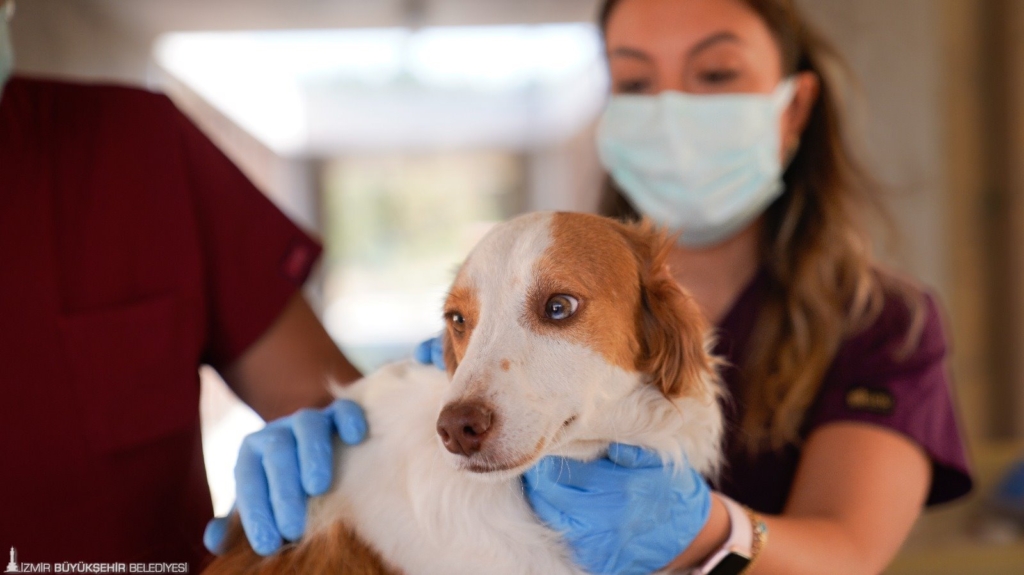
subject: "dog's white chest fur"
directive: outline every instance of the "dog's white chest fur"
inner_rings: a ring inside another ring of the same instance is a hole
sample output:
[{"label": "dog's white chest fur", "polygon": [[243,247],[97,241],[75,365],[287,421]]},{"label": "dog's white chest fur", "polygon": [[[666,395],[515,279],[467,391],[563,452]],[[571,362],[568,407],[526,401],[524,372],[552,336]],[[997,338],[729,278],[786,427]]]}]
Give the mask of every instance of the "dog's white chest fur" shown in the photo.
[{"label": "dog's white chest fur", "polygon": [[474,477],[471,472],[455,470],[442,456],[443,449],[435,432],[436,419],[449,383],[447,374],[431,366],[418,365],[411,361],[389,365],[351,387],[339,390],[339,395],[359,402],[368,414],[369,436],[365,443],[355,448],[338,447],[335,485],[329,494],[311,503],[310,534],[339,520],[345,521],[390,564],[409,575],[442,575],[490,573],[551,575],[583,573],[573,565],[558,535],[538,522],[524,497],[519,479],[496,480]]}]

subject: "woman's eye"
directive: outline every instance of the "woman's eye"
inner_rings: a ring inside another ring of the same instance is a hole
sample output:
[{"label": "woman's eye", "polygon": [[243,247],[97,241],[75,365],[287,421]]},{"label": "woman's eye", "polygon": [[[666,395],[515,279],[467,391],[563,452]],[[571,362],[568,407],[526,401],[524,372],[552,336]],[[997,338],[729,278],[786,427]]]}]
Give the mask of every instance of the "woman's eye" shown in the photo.
[{"label": "woman's eye", "polygon": [[729,82],[737,78],[739,74],[736,70],[728,69],[720,69],[716,70],[710,70],[702,72],[699,75],[701,82],[712,84],[721,84]]},{"label": "woman's eye", "polygon": [[563,320],[569,318],[577,311],[578,305],[578,300],[572,296],[561,294],[551,296],[545,305],[545,314],[547,318],[554,320]]},{"label": "woman's eye", "polygon": [[626,94],[643,93],[649,90],[650,83],[646,80],[625,80],[616,83],[616,92]]}]

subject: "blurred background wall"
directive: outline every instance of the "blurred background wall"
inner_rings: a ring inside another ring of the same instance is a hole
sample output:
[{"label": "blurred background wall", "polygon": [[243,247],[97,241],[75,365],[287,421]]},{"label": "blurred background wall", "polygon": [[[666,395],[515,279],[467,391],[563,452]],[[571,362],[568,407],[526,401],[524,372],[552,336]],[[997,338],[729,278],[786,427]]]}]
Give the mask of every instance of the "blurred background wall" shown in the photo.
[{"label": "blurred background wall", "polygon": [[[590,0],[18,0],[13,32],[18,68],[22,73],[125,82],[168,92],[287,214],[325,239],[328,254],[309,291],[333,336],[364,370],[399,355],[440,327],[439,306],[454,267],[491,223],[530,209],[593,209],[602,175],[592,146],[593,127],[606,87]],[[890,262],[933,288],[944,303],[955,349],[952,368],[963,417],[983,484],[972,500],[928,515],[891,571],[895,573],[1001,573],[999,565],[1024,565],[1024,551],[1012,532],[986,529],[980,518],[991,477],[1021,448],[1024,420],[1024,1],[1004,0],[803,0],[799,2],[837,45],[860,80],[848,106],[867,163],[891,191],[887,199],[895,232],[877,225],[877,247]],[[230,462],[241,434],[260,425],[204,372],[204,400],[211,481],[220,511],[231,503]]]}]

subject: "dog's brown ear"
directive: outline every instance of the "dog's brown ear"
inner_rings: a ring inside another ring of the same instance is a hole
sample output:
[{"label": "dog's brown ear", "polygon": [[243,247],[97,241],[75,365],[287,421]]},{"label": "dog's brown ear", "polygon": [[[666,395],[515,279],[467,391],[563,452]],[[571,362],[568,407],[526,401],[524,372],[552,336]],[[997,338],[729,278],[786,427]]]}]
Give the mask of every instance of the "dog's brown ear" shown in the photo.
[{"label": "dog's brown ear", "polygon": [[716,367],[714,359],[705,348],[709,335],[709,325],[704,315],[692,297],[681,288],[671,274],[666,261],[674,244],[674,238],[656,227],[647,219],[637,224],[624,225],[624,233],[635,253],[639,264],[641,303],[638,320],[641,349],[637,364],[638,371],[651,375],[651,384],[657,385],[666,396],[672,398],[690,395],[703,395],[711,392],[707,386]]}]

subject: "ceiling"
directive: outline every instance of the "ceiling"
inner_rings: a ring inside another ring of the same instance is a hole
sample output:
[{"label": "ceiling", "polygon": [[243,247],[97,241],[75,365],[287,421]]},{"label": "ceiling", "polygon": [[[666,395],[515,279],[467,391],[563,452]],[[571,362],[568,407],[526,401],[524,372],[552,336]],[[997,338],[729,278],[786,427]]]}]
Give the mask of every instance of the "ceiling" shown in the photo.
[{"label": "ceiling", "polygon": [[[12,28],[17,67],[22,73],[120,81],[162,89],[167,65],[154,59],[154,49],[165,33],[402,28],[415,31],[447,26],[464,26],[592,22],[598,0],[19,0]],[[261,93],[261,83],[275,80],[260,72],[245,78],[238,71],[254,67],[243,58],[224,62],[221,74],[212,67],[215,53],[178,69],[175,76],[267,145],[280,152],[328,154],[347,149],[373,147],[456,145],[495,145],[518,148],[534,146],[575,133],[593,117],[603,98],[603,68],[575,75],[563,75],[558,86],[547,82],[545,91],[531,86],[491,92],[439,90],[414,92],[398,89],[363,93],[341,85],[332,88],[297,86],[290,110],[279,106],[260,111],[254,99],[244,97],[228,107],[183,72],[205,69],[221,76],[221,84],[230,76],[234,92]],[[284,132],[293,134],[287,145],[280,145],[240,118],[240,109],[251,108],[249,116],[294,118]],[[291,74],[279,74],[282,82]]]},{"label": "ceiling", "polygon": [[144,36],[155,36],[168,31],[322,28],[532,23],[592,21],[596,8],[596,0],[290,0],[286,2],[279,0],[19,0],[23,3],[49,4],[58,9],[66,9],[69,3],[78,4],[80,8],[109,19]]}]

